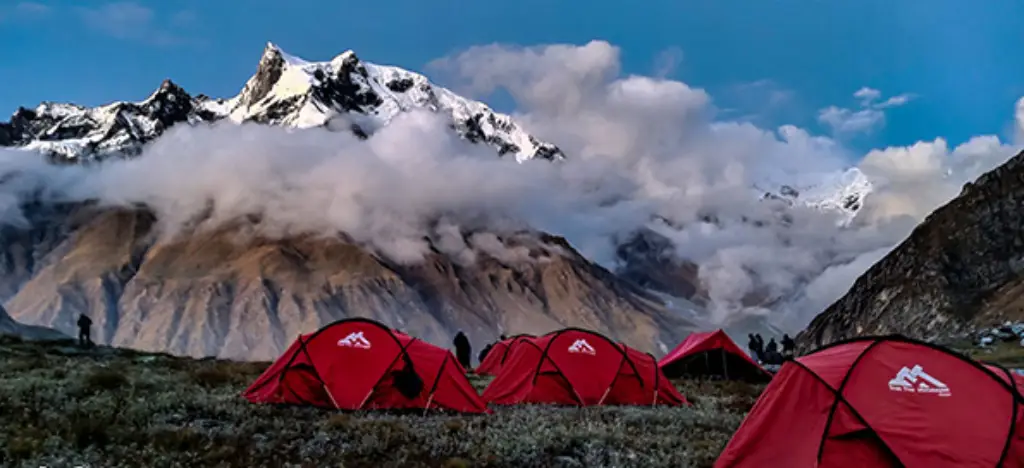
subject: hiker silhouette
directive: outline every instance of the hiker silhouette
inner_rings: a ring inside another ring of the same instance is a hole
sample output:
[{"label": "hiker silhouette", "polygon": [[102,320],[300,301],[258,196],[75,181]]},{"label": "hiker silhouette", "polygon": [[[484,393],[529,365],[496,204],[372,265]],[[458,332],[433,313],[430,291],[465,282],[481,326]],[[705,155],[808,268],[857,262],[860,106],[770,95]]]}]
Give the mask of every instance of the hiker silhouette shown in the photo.
[{"label": "hiker silhouette", "polygon": [[91,330],[92,320],[84,314],[81,314],[77,322],[77,325],[79,329],[78,339],[81,346],[89,346],[93,345],[90,334]]},{"label": "hiker silhouette", "polygon": [[796,343],[788,334],[784,334],[781,343],[784,357],[793,357],[796,347]]},{"label": "hiker silhouette", "polygon": [[493,347],[494,343],[489,343],[482,349],[478,355],[478,360],[481,364]]},{"label": "hiker silhouette", "polygon": [[471,363],[471,346],[469,340],[460,329],[454,338],[453,343],[456,349],[456,357],[464,369],[469,370]]}]

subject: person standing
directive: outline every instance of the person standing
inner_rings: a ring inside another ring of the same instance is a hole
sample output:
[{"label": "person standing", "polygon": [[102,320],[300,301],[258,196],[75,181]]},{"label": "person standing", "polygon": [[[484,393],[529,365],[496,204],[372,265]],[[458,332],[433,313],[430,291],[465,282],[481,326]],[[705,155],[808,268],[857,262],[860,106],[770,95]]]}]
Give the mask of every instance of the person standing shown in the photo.
[{"label": "person standing", "polygon": [[78,337],[80,346],[91,346],[93,343],[91,339],[91,330],[92,320],[84,314],[81,314],[77,322],[77,325],[79,329]]},{"label": "person standing", "polygon": [[781,343],[783,351],[783,356],[786,358],[792,358],[795,353],[796,344],[794,340],[786,334],[784,334]]},{"label": "person standing", "polygon": [[459,362],[465,370],[470,370],[471,366],[471,345],[468,339],[460,329],[454,338],[453,343],[456,349],[456,356]]}]

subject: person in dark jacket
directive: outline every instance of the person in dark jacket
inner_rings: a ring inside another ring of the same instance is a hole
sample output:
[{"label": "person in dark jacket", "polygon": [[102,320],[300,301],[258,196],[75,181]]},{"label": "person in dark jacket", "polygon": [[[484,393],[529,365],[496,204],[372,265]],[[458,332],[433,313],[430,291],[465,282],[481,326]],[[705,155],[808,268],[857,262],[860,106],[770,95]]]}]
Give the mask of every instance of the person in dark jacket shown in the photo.
[{"label": "person in dark jacket", "polygon": [[781,356],[778,351],[778,346],[773,337],[772,337],[766,346],[764,351],[765,357],[765,361],[769,364],[781,364]]},{"label": "person in dark jacket", "polygon": [[456,349],[456,356],[463,369],[470,370],[471,366],[471,346],[468,339],[460,329],[454,338],[453,343]]},{"label": "person in dark jacket", "polygon": [[481,350],[478,356],[478,362],[482,363],[486,357],[487,355],[491,350],[493,346],[493,343],[489,343]]},{"label": "person in dark jacket", "polygon": [[755,359],[759,359],[758,343],[753,333],[749,333],[748,336],[749,340],[748,341],[748,348],[751,352],[751,356]]},{"label": "person in dark jacket", "polygon": [[90,336],[92,321],[89,317],[82,313],[77,321],[77,325],[79,329],[78,337],[80,346],[91,346],[93,343]]},{"label": "person in dark jacket", "polygon": [[796,344],[794,340],[786,334],[784,334],[781,343],[783,351],[783,356],[788,358],[793,356],[795,352]]}]

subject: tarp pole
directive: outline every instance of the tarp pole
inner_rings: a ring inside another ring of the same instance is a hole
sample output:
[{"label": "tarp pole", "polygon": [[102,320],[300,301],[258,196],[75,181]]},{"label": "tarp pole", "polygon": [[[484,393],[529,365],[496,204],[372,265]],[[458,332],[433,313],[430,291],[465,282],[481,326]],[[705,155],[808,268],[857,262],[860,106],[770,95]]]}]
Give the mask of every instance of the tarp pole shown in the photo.
[{"label": "tarp pole", "polygon": [[336,409],[340,409],[340,407],[330,391],[326,385],[327,384],[322,384],[325,391],[328,395],[334,405]]},{"label": "tarp pole", "polygon": [[361,402],[357,409],[362,409],[365,404],[368,400],[372,394],[374,392],[375,388],[371,388],[371,389],[364,398]]},{"label": "tarp pole", "polygon": [[423,414],[426,415],[431,403],[434,396],[435,392],[431,392],[431,393],[425,405]]},{"label": "tarp pole", "polygon": [[597,405],[601,406],[609,393],[611,389],[611,385],[609,385],[609,386],[606,390],[601,398],[597,404]]}]

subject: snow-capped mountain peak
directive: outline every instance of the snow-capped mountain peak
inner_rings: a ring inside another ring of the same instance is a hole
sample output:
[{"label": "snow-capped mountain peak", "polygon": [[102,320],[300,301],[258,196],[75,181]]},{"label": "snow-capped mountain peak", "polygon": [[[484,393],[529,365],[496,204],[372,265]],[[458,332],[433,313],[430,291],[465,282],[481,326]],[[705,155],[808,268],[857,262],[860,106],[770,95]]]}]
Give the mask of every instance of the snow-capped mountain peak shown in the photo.
[{"label": "snow-capped mountain peak", "polygon": [[251,122],[302,128],[328,126],[342,115],[350,130],[365,139],[400,113],[419,108],[448,115],[456,132],[470,141],[484,143],[496,149],[500,155],[513,154],[519,162],[535,158],[559,160],[565,156],[555,145],[539,141],[514,122],[510,116],[495,112],[482,103],[464,98],[444,88],[432,84],[425,76],[396,67],[374,64],[360,60],[354,51],[347,50],[326,62],[311,62],[287,53],[273,43],[267,43],[254,75],[248,80],[238,95],[228,99],[211,99],[204,95],[192,96],[168,79],[144,100],[137,102],[118,102],[93,108],[72,104],[42,103],[34,110],[20,108],[8,123],[0,123],[0,146],[11,146],[44,152],[57,161],[71,162],[97,160],[113,155],[136,155],[145,143],[157,137],[172,125],[183,123],[194,125],[225,119],[236,122]]},{"label": "snow-capped mountain peak", "polygon": [[853,219],[863,205],[864,200],[874,189],[872,182],[859,168],[852,167],[843,171],[831,173],[815,174],[812,183],[806,180],[796,183],[784,183],[774,182],[757,184],[755,188],[763,192],[765,197],[783,200],[792,204],[798,204],[822,210],[835,212],[840,215],[839,225],[848,225]]},{"label": "snow-capped mountain peak", "polygon": [[454,127],[466,138],[475,142],[484,142],[496,148],[500,154],[513,153],[519,162],[537,157],[545,159],[562,159],[565,155],[554,145],[537,141],[508,116],[495,112],[482,103],[461,97],[447,89],[432,84],[425,76],[396,67],[364,62],[350,49],[325,62],[313,62],[288,54],[273,43],[268,43],[254,75],[232,103],[229,118],[237,122],[252,121],[303,128],[327,125],[338,115],[344,115],[352,122],[352,130],[358,135],[366,136],[389,123],[398,114],[419,107],[450,115]]}]

